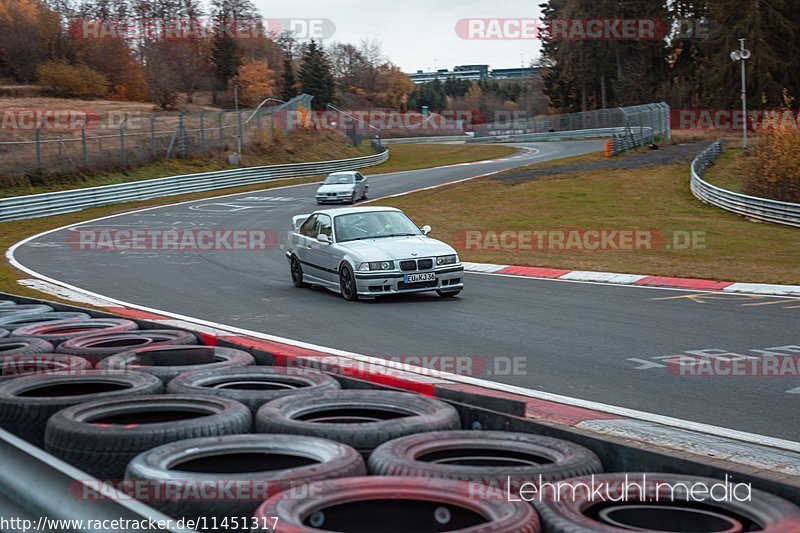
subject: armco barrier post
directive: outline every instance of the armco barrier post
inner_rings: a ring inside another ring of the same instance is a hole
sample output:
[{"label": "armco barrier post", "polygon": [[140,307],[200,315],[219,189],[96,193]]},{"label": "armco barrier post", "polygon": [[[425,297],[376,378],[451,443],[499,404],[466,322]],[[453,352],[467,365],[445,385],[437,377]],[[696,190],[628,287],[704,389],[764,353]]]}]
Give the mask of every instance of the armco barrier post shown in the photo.
[{"label": "armco barrier post", "polygon": [[155,124],[158,117],[154,115],[150,117],[150,125],[151,147],[151,159],[155,160],[157,157],[157,150],[156,137]]},{"label": "armco barrier post", "polygon": [[86,138],[86,125],[85,122],[82,126],[81,131],[82,158],[83,169],[88,171],[88,152]]},{"label": "armco barrier post", "polygon": [[41,127],[36,129],[35,144],[36,170],[39,171],[42,169],[41,158]]},{"label": "armco barrier post", "polygon": [[204,118],[205,111],[200,111],[199,117],[200,149],[200,153],[205,153],[206,151],[205,139]]},{"label": "armco barrier post", "polygon": [[126,161],[126,156],[124,134],[124,127],[127,121],[127,113],[124,120],[120,123],[119,130],[120,154],[121,161],[123,168],[127,166]]},{"label": "armco barrier post", "polygon": [[217,117],[218,127],[218,132],[220,145],[219,148],[221,152],[225,149],[224,137],[223,126],[223,112],[219,112]]}]

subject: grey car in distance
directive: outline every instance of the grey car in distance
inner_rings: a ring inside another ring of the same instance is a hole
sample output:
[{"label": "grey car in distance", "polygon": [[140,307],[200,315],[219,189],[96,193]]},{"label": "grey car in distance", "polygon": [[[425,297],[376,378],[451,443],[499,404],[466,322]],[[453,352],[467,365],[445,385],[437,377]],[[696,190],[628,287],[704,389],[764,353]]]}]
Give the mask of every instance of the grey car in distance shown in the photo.
[{"label": "grey car in distance", "polygon": [[421,229],[399,209],[388,207],[351,207],[319,210],[312,214],[295,216],[287,252],[293,284],[297,287],[318,285],[339,293],[348,301],[392,294],[435,291],[442,297],[456,296],[463,288],[464,269],[454,249],[445,243],[429,237],[430,227],[426,225]]},{"label": "grey car in distance", "polygon": [[347,171],[329,174],[316,191],[315,198],[318,204],[329,203],[348,203],[352,204],[361,199],[366,199],[369,187],[367,178],[358,172],[354,171]]}]

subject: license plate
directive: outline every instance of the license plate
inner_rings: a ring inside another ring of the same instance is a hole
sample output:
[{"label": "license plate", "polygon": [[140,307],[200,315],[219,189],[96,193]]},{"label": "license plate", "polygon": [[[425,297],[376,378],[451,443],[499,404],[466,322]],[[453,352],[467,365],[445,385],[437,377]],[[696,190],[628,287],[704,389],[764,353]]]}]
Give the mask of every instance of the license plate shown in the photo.
[{"label": "license plate", "polygon": [[416,283],[432,281],[436,281],[435,273],[423,273],[419,274],[412,274],[404,276],[404,282],[408,284],[409,283]]}]

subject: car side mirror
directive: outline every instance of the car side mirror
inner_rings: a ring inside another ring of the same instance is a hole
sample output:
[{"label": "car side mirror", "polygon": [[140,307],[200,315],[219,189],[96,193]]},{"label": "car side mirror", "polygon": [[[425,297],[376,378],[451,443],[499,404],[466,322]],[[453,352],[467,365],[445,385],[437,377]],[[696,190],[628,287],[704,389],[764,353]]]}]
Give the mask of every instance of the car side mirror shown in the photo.
[{"label": "car side mirror", "polygon": [[424,235],[425,235],[429,234],[432,230],[431,226],[430,225],[426,225],[421,228],[421,229]]},{"label": "car side mirror", "polygon": [[319,234],[317,237],[317,241],[318,241],[325,244],[330,244],[330,238],[325,234]]}]

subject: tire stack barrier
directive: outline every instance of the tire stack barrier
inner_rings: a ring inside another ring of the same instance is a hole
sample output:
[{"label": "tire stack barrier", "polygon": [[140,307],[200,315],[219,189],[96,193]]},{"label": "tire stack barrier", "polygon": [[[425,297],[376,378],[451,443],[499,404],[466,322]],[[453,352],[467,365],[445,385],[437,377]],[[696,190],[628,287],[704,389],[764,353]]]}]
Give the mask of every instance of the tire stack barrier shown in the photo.
[{"label": "tire stack barrier", "polygon": [[[205,519],[196,529],[218,529],[222,523],[247,523],[251,531],[275,531],[275,518],[280,532],[361,531],[392,531],[571,532],[651,530],[668,531],[800,531],[800,491],[790,485],[739,473],[736,477],[790,496],[795,503],[756,487],[749,502],[690,501],[682,488],[668,495],[656,484],[720,483],[721,477],[715,468],[589,437],[508,414],[511,400],[465,392],[460,401],[436,396],[434,388],[400,378],[377,385],[368,375],[322,372],[299,365],[311,354],[270,349],[269,343],[177,329],[144,320],[127,320],[99,312],[0,302],[5,318],[45,313],[84,312],[96,317],[32,321],[0,340],[0,426],[115,489],[122,487],[150,507],[175,518]],[[530,501],[520,497],[526,484],[564,483],[573,488],[605,481],[616,500],[597,504],[587,492],[568,499],[558,492]],[[0,430],[0,447],[15,444]],[[635,485],[637,477],[647,476],[648,484]],[[0,468],[0,489],[8,484]],[[630,477],[635,488],[623,490]]]}]

